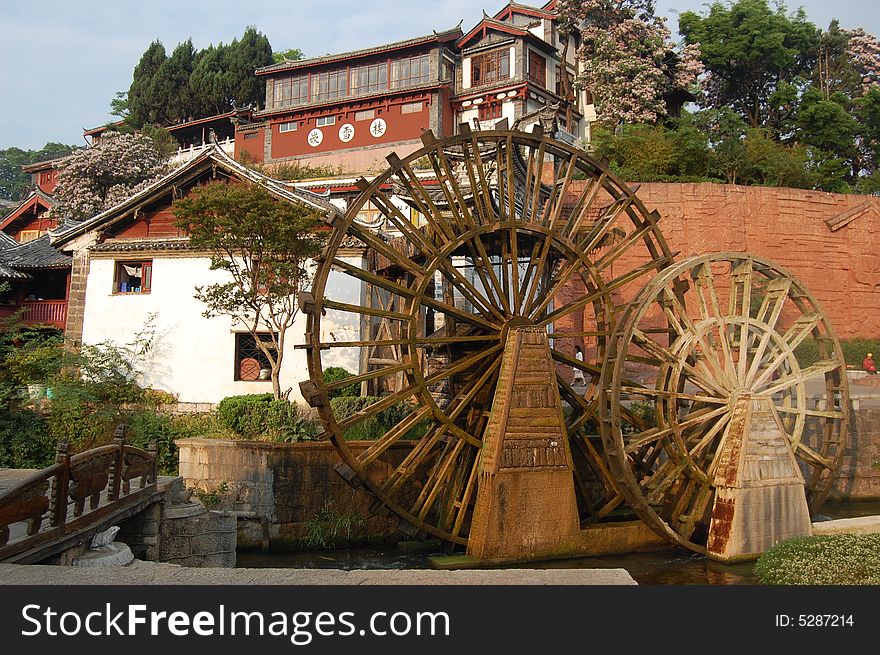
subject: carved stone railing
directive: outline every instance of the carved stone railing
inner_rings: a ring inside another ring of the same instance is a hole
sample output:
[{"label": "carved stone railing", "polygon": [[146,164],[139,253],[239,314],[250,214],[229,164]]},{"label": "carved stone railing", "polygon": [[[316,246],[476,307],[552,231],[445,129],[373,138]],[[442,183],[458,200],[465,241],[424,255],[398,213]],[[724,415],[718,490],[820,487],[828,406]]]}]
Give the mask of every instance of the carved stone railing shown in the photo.
[{"label": "carved stone railing", "polygon": [[0,561],[28,549],[60,538],[99,522],[156,491],[157,473],[157,450],[155,441],[145,450],[126,444],[124,440],[125,425],[118,425],[114,433],[113,443],[70,456],[68,441],[59,442],[56,451],[56,463],[32,474],[0,493]]}]

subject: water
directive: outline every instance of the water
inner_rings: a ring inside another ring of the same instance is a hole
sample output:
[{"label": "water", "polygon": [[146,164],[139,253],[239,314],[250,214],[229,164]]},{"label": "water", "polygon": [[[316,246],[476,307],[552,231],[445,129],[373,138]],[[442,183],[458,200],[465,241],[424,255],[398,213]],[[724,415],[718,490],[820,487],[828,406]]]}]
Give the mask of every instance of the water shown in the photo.
[{"label": "water", "polygon": [[[758,584],[753,572],[754,563],[720,564],[688,550],[677,548],[655,553],[637,553],[614,556],[578,558],[504,566],[510,568],[550,569],[555,568],[624,568],[640,585],[689,584],[734,585]],[[363,569],[413,569],[428,568],[427,554],[402,552],[393,545],[389,546],[340,550],[297,552],[276,552],[242,551],[238,553],[238,568],[331,568],[348,570]],[[880,502],[826,503],[817,519],[845,518],[880,514]]]}]

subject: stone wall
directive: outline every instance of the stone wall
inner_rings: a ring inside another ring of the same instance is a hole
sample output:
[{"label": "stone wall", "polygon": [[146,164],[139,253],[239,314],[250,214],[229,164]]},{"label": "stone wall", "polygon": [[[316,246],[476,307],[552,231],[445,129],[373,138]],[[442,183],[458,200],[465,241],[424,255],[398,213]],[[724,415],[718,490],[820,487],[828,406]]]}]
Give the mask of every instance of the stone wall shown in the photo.
[{"label": "stone wall", "polygon": [[[330,442],[283,443],[185,439],[178,441],[181,474],[187,486],[216,495],[219,499],[216,509],[234,512],[238,517],[238,546],[297,548],[320,515],[351,518],[351,536],[339,535],[341,541],[353,543],[397,541],[396,520],[375,504],[373,496],[362,489],[354,489],[338,475],[332,467],[340,460]],[[369,442],[351,442],[351,448],[356,453],[369,446]],[[404,456],[406,445],[392,446],[391,453],[398,449]]]},{"label": "stone wall", "polygon": [[770,259],[796,275],[817,298],[830,318],[838,338],[863,337],[880,338],[880,314],[877,310],[877,290],[880,280],[880,198],[851,194],[839,194],[797,189],[698,183],[677,184],[645,183],[636,192],[649,211],[656,209],[661,214],[660,228],[677,260],[693,255],[727,251],[745,251]]},{"label": "stone wall", "polygon": [[[238,516],[238,547],[257,547],[298,548],[307,533],[310,524],[324,509],[339,515],[357,515],[364,521],[352,531],[350,543],[377,543],[397,541],[400,537],[396,522],[365,490],[352,488],[332,468],[340,460],[330,442],[284,443],[229,441],[210,439],[185,439],[177,442],[180,454],[180,474],[187,486],[210,492],[217,492],[225,482],[226,490],[216,508],[231,512]],[[855,412],[854,430],[844,454],[839,477],[829,497],[834,500],[880,500],[880,468],[873,466],[880,458],[880,409],[862,409]],[[354,452],[368,447],[370,442],[352,442]]]},{"label": "stone wall", "polygon": [[880,500],[880,407],[855,410],[851,419],[853,423],[850,433],[850,438],[843,454],[838,476],[829,496],[833,500]]},{"label": "stone wall", "polygon": [[206,510],[201,504],[190,502],[184,491],[184,482],[182,478],[175,478],[166,483],[166,497],[164,502],[154,504],[130,519],[121,523],[117,540],[128,545],[135,557],[140,560],[171,563],[189,567],[234,567],[236,562],[237,534],[237,517],[232,514]]}]

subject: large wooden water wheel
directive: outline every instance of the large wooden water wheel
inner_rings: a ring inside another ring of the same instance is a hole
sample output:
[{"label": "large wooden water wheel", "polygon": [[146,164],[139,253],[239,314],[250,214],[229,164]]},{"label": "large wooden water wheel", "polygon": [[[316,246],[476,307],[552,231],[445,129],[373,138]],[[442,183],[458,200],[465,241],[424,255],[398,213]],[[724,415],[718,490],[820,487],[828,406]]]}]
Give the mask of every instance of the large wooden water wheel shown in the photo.
[{"label": "large wooden water wheel", "polygon": [[[716,474],[740,398],[759,399],[771,408],[775,423],[795,457],[805,484],[810,508],[814,513],[826,498],[841,457],[846,437],[849,405],[845,364],[839,343],[817,301],[793,275],[768,261],[748,254],[724,253],[692,257],[666,269],[648,284],[627,308],[609,342],[607,359],[602,373],[600,403],[602,434],[609,466],[630,506],[656,531],[693,550],[704,553],[716,489]],[[795,352],[810,346],[814,362],[802,367]],[[637,423],[630,421],[624,409],[643,418]]]},{"label": "large wooden water wheel", "polygon": [[[647,281],[672,263],[672,257],[656,225],[658,214],[648,212],[631,189],[614,178],[605,166],[576,148],[536,133],[464,130],[459,136],[438,140],[426,132],[423,147],[402,160],[392,155],[387,170],[371,182],[360,180],[361,194],[337,221],[317,268],[312,292],[304,296],[302,306],[308,315],[307,342],[310,380],[302,385],[304,398],[318,409],[327,433],[341,456],[340,474],[363,485],[415,530],[465,545],[477,486],[480,451],[509,330],[517,326],[539,326],[547,330],[574,463],[578,509],[583,522],[602,520],[620,506],[623,497],[606,465],[596,422],[598,379],[619,310]],[[357,372],[354,378],[325,383],[325,370],[338,365]],[[331,396],[351,386],[379,400],[331,400]],[[359,447],[352,437],[375,436],[369,447]],[[584,372],[584,384],[573,385],[572,369]],[[353,239],[367,248],[365,258],[352,250]],[[585,348],[584,362],[575,357],[575,344]],[[629,421],[639,425],[640,418],[623,410]],[[370,212],[369,224],[357,217]],[[372,228],[384,222],[382,235]]]}]

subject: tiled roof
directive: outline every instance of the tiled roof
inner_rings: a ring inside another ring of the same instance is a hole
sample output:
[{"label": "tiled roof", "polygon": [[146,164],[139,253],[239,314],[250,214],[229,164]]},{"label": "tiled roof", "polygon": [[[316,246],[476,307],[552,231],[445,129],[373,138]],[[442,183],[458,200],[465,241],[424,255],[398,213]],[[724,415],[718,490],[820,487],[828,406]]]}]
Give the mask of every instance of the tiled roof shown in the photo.
[{"label": "tiled roof", "polygon": [[303,205],[327,215],[335,214],[338,210],[325,198],[313,192],[292,188],[280,181],[268,177],[241,164],[225,153],[220,146],[214,143],[200,154],[129,198],[85,221],[72,225],[65,225],[49,231],[52,245],[61,245],[82,234],[111,225],[141,204],[169,192],[178,181],[187,179],[193,171],[202,166],[210,165],[260,185],[276,198]]},{"label": "tiled roof", "polygon": [[71,257],[58,250],[50,244],[48,234],[36,239],[19,244],[15,247],[7,249],[1,255],[6,265],[16,269],[31,269],[66,268],[70,266],[72,261]]},{"label": "tiled roof", "polygon": [[128,239],[110,240],[100,244],[93,246],[91,250],[95,252],[127,252],[149,250],[180,251],[191,249],[189,238],[185,237],[162,239]]},{"label": "tiled roof", "polygon": [[366,56],[392,50],[397,50],[422,44],[447,40],[454,40],[462,35],[460,24],[451,29],[405,40],[353,51],[328,55],[307,59],[283,62],[259,68],[255,71],[257,75],[283,71],[332,62],[339,60]]}]

